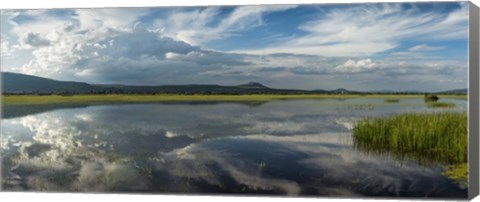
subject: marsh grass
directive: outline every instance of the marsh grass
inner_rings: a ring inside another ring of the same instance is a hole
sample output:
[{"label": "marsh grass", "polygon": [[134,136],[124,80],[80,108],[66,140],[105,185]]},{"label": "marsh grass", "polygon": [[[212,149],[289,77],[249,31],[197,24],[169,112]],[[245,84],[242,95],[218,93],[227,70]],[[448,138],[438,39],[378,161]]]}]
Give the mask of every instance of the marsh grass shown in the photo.
[{"label": "marsh grass", "polygon": [[443,175],[455,181],[462,186],[468,187],[467,145],[467,112],[444,112],[442,113],[410,113],[397,115],[392,117],[380,118],[367,118],[356,123],[353,132],[353,139],[355,147],[368,153],[383,154],[388,154],[400,160],[408,159],[415,160],[422,165],[439,164],[444,167]]},{"label": "marsh grass", "polygon": [[450,164],[454,164],[467,162],[467,114],[458,112],[444,112],[440,113],[409,113],[401,114],[390,117],[366,118],[356,123],[353,130],[353,138],[355,147],[369,152],[380,153],[388,152],[397,157],[414,159],[421,163],[436,162],[440,162]]},{"label": "marsh grass", "polygon": [[429,102],[436,102],[440,99],[437,95],[429,94],[425,94],[424,99],[424,100],[426,103]]},{"label": "marsh grass", "polygon": [[398,103],[401,101],[398,99],[385,99],[384,102],[387,103]]},{"label": "marsh grass", "polygon": [[458,182],[459,182],[460,185],[464,186],[468,186],[468,164],[466,163],[459,163],[461,164],[450,165],[446,171],[442,172],[442,175],[446,176]]},{"label": "marsh grass", "polygon": [[[271,94],[261,94],[229,95],[191,95],[169,94],[145,95],[125,95],[121,94],[103,95],[90,95],[85,95],[62,96],[58,95],[2,95],[2,104],[7,105],[21,105],[54,104],[90,104],[113,103],[137,103],[160,102],[204,101],[208,102],[217,101],[246,102],[265,102],[275,100],[306,99],[342,99],[365,98],[382,98],[386,99],[411,98],[421,98],[423,95],[406,95],[370,94],[369,95],[353,94],[346,94],[342,95],[334,94],[287,94],[283,95]],[[466,98],[466,95],[445,95],[444,97],[456,98],[461,99]]]},{"label": "marsh grass", "polygon": [[430,108],[451,108],[455,107],[455,104],[454,103],[446,102],[427,102],[427,106]]}]

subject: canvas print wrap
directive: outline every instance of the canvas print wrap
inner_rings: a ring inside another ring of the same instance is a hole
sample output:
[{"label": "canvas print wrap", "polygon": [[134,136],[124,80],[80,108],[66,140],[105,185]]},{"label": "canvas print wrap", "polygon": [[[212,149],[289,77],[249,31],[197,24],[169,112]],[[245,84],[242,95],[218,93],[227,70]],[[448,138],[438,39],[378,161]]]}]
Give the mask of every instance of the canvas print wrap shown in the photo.
[{"label": "canvas print wrap", "polygon": [[465,2],[389,3],[235,6],[77,9],[1,10],[1,52],[2,108],[1,131],[1,191],[48,192],[192,194],[213,194],[338,197],[418,197],[462,199],[468,196],[467,136],[468,40],[469,4]]}]

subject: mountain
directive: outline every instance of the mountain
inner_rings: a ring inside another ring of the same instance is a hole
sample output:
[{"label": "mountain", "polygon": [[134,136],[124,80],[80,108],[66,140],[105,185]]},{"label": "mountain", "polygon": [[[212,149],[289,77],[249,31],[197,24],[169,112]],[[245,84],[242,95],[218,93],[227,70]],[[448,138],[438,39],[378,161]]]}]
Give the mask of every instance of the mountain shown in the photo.
[{"label": "mountain", "polygon": [[368,92],[373,93],[381,93],[379,94],[386,93],[394,93],[398,92],[398,91],[387,89],[381,89],[379,90],[373,90]]},{"label": "mountain", "polygon": [[93,86],[89,84],[80,82],[58,81],[50,79],[34,76],[14,73],[4,72],[2,74],[3,88],[3,92],[14,93],[44,93],[63,92],[67,91],[73,93],[87,93],[93,91],[99,90],[98,87]]},{"label": "mountain", "polygon": [[339,88],[331,91],[329,92],[331,93],[345,94],[348,93],[360,93],[356,91],[352,91],[344,88]]},{"label": "mountain", "polygon": [[466,88],[464,89],[456,89],[447,91],[437,92],[439,94],[468,94],[468,89]]},{"label": "mountain", "polygon": [[267,89],[269,88],[259,83],[255,82],[248,82],[250,83],[239,85],[237,86],[241,88],[254,89]]},{"label": "mountain", "polygon": [[[89,94],[110,94],[114,93],[121,94],[153,94],[160,93],[183,94],[339,94],[352,93],[354,94],[369,93],[373,92],[366,92],[352,91],[347,89],[341,88],[329,91],[320,89],[314,90],[306,90],[278,89],[270,88],[260,83],[252,82],[235,86],[226,86],[209,84],[205,85],[191,84],[193,85],[172,85],[150,86],[107,85],[91,84],[82,82],[64,81],[59,81],[51,79],[16,73],[2,72],[2,81],[3,93],[8,94]],[[457,89],[443,92],[436,92],[439,94],[466,94],[468,89]],[[383,92],[386,94],[395,92]]]},{"label": "mountain", "polygon": [[280,89],[273,89],[259,83],[251,82],[236,86],[206,85],[199,85],[195,84],[189,85],[172,85],[150,86],[109,85],[90,84],[81,82],[61,81],[17,73],[4,72],[2,73],[3,89],[3,93],[10,94],[80,94],[84,93],[103,94],[117,93],[120,94],[148,94],[163,93],[186,94],[257,94],[263,93],[270,94],[284,94],[288,93],[292,94],[311,93],[311,91]]}]

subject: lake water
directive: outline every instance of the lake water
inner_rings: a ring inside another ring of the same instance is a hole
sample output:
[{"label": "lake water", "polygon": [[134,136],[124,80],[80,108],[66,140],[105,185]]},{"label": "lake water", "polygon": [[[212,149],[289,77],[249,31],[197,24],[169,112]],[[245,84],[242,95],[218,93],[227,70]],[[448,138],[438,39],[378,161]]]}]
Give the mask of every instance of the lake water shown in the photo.
[{"label": "lake water", "polygon": [[[4,106],[4,113],[1,124],[2,180],[2,190],[15,191],[84,192],[112,192],[220,194],[259,194],[351,197],[364,196],[448,197],[467,198],[467,189],[440,174],[444,168],[439,165],[419,165],[413,161],[396,159],[386,154],[379,155],[369,154],[353,148],[351,134],[354,121],[366,116],[387,116],[395,113],[446,110],[427,108],[421,99],[401,99],[399,103],[384,103],[383,99],[325,99],[321,100],[287,100],[262,103],[170,103],[79,106]],[[467,100],[443,100],[456,103],[456,108],[447,110],[466,111]]]}]

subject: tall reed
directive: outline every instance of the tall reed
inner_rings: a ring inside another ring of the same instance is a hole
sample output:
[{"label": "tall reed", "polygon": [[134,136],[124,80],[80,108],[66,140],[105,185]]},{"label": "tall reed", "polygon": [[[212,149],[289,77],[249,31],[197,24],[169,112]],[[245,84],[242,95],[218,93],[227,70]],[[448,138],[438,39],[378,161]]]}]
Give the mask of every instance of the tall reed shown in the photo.
[{"label": "tall reed", "polygon": [[358,148],[371,152],[388,152],[398,157],[415,159],[422,162],[462,163],[467,161],[467,113],[455,112],[438,112],[436,113],[408,113],[387,117],[366,118],[356,123],[353,132],[354,146]]},{"label": "tall reed", "polygon": [[451,108],[455,107],[455,104],[454,103],[446,102],[428,102],[427,105],[428,107],[433,108]]}]

